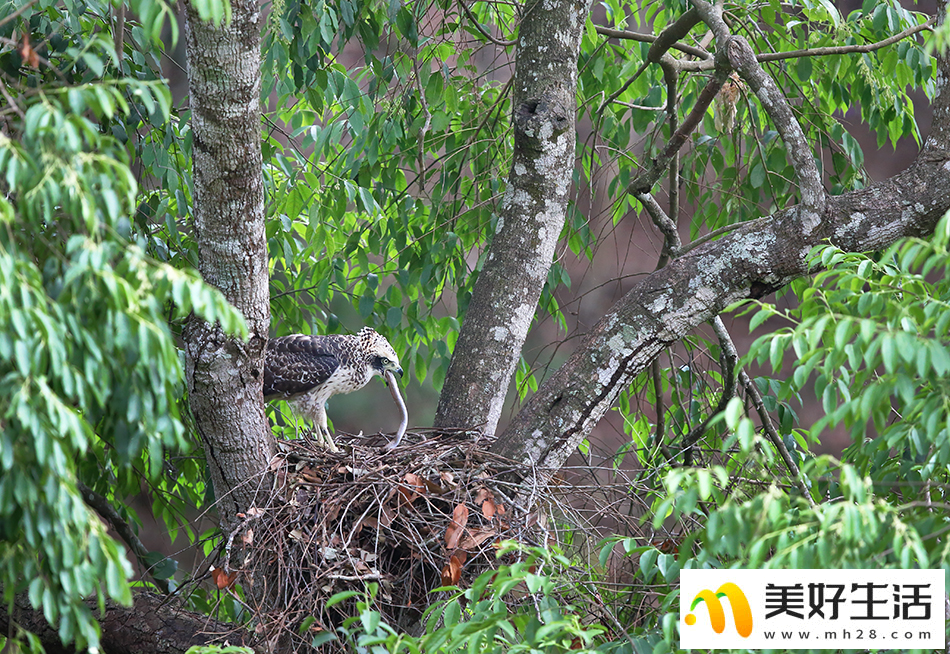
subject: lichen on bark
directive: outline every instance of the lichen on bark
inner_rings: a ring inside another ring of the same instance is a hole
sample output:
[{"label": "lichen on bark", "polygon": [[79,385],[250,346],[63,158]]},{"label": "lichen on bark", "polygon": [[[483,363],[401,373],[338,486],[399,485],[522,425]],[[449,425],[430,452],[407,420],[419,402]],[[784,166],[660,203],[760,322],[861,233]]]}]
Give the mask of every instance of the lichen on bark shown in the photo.
[{"label": "lichen on bark", "polygon": [[489,436],[495,431],[508,389],[554,256],[555,248],[566,218],[574,159],[577,62],[583,28],[589,8],[589,0],[540,0],[525,8],[519,32],[512,98],[514,139],[513,161],[504,198],[498,212],[498,229],[491,243],[484,268],[479,274],[440,398],[434,425],[438,427],[479,427]]},{"label": "lichen on bark", "polygon": [[232,21],[224,26],[201,22],[194,7],[185,2],[185,28],[192,130],[194,135],[193,160],[194,195],[192,211],[199,254],[199,269],[205,281],[217,287],[244,316],[250,334],[246,343],[224,335],[218,327],[192,317],[185,330],[186,374],[191,410],[204,445],[223,526],[234,524],[236,513],[251,507],[275,447],[264,414],[261,390],[264,351],[269,328],[269,281],[265,235],[260,120],[260,7],[252,0],[231,1]]}]

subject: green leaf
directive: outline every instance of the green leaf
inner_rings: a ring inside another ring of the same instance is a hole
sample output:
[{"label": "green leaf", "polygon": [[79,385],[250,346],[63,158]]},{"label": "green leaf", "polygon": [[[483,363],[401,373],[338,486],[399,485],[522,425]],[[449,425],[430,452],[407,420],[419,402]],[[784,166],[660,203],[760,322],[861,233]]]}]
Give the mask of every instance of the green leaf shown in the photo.
[{"label": "green leaf", "polygon": [[359,298],[358,309],[360,315],[363,319],[367,319],[373,312],[375,305],[375,294],[368,292]]},{"label": "green leaf", "polygon": [[328,609],[338,604],[354,597],[361,596],[362,592],[351,590],[349,591],[343,591],[336,593],[327,600],[326,605]]},{"label": "green leaf", "polygon": [[166,557],[161,553],[156,551],[150,551],[145,555],[144,559],[148,567],[149,574],[156,579],[161,580],[166,580],[172,578],[178,567],[178,563],[173,559]]}]

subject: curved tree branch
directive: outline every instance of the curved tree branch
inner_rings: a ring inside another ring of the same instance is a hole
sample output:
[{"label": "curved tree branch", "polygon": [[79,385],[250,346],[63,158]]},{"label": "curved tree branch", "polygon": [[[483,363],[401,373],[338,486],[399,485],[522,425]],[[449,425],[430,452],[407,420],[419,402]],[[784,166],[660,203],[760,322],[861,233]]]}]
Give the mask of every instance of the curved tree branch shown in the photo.
[{"label": "curved tree branch", "polygon": [[[658,36],[651,34],[642,34],[598,25],[596,28],[597,33],[608,38],[615,38],[623,40],[631,40],[639,42],[654,43],[658,40]],[[712,60],[712,54],[701,48],[676,42],[669,45],[669,49],[674,49],[698,58]]]},{"label": "curved tree branch", "polygon": [[732,35],[722,18],[722,5],[714,5],[702,0],[692,0],[692,4],[717,38],[717,63],[725,59],[730,67],[737,72],[756,95],[785,144],[789,159],[797,178],[801,197],[802,227],[810,231],[818,226],[824,209],[826,195],[810,144],[783,93],[758,62],[750,45],[743,37]]},{"label": "curved tree branch", "polygon": [[909,28],[886,39],[874,43],[821,47],[785,52],[764,53],[756,55],[757,62],[765,62],[808,57],[838,55],[856,53],[868,53],[896,43],[908,37],[931,28],[937,23],[935,15],[923,23],[914,27]]},{"label": "curved tree branch", "polygon": [[690,135],[701,122],[709,106],[713,101],[731,72],[727,66],[722,66],[717,60],[717,66],[715,72],[699,95],[692,109],[683,122],[672,136],[663,152],[651,162],[649,167],[637,176],[628,186],[627,192],[637,196],[651,193],[653,187],[668,168],[669,164],[687,141]]}]

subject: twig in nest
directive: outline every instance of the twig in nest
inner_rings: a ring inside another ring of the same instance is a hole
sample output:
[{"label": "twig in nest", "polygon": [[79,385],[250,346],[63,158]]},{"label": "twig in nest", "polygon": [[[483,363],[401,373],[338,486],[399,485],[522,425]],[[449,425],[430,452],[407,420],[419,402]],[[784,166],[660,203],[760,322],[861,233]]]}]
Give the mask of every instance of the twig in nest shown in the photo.
[{"label": "twig in nest", "polygon": [[389,452],[398,447],[406,431],[408,423],[408,414],[405,403],[399,391],[395,376],[392,371],[386,370],[384,377],[394,399],[401,412],[401,422],[394,439],[382,448],[382,452]]}]

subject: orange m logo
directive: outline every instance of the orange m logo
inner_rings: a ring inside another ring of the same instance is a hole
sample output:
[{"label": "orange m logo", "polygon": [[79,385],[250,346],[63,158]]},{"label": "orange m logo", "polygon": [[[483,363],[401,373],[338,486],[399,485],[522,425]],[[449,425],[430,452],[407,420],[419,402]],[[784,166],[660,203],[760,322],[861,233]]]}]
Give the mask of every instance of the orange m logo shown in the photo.
[{"label": "orange m logo", "polygon": [[[724,596],[728,599],[731,607],[737,632],[743,637],[748,637],[752,631],[752,619],[751,610],[747,599],[741,589],[733,583],[728,582],[721,585],[715,593],[707,589],[700,591],[691,603],[690,610],[694,610],[700,602],[705,602],[710,618],[712,628],[718,634],[724,633],[725,625],[725,614],[720,598]],[[696,623],[696,616],[691,613],[686,616],[686,624],[691,625]]]}]

